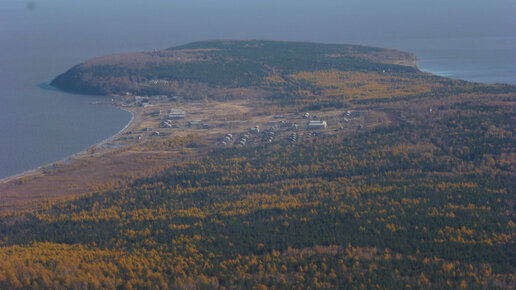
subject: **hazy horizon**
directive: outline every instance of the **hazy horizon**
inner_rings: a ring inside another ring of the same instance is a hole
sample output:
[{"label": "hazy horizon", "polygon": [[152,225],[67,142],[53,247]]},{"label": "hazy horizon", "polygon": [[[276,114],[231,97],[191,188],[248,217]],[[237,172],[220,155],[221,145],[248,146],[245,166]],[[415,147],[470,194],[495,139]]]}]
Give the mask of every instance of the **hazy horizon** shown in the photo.
[{"label": "hazy horizon", "polygon": [[[328,0],[323,2],[310,0],[290,1],[203,1],[199,0],[189,1],[143,1],[139,0],[117,1],[88,1],[46,0],[24,1],[7,0],[0,3],[0,29],[4,46],[9,47],[10,42],[24,46],[45,45],[55,45],[57,49],[73,49],[110,51],[120,47],[127,47],[127,50],[156,47],[161,48],[193,41],[208,39],[261,39],[373,44],[400,39],[429,38],[516,37],[516,19],[516,1],[464,1],[434,1],[426,3],[407,0],[383,1],[344,1]],[[56,43],[49,43],[48,38],[54,39]]]}]

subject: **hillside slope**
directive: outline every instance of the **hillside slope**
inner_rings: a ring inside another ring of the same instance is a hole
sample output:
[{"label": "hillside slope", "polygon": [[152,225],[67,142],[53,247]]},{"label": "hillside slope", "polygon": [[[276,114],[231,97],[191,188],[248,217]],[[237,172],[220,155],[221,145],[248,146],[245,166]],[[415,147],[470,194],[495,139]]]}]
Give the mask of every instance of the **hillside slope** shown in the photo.
[{"label": "hillside slope", "polygon": [[88,94],[121,94],[127,92],[138,94],[167,93],[174,94],[186,86],[231,87],[235,88],[252,87],[262,87],[266,85],[265,78],[276,75],[288,74],[304,71],[332,70],[370,72],[416,72],[416,57],[412,54],[402,51],[351,45],[341,45],[253,40],[249,41],[239,40],[230,41],[228,40],[198,42],[153,52],[125,53],[98,57],[77,65],[54,79],[51,84],[63,90]]}]

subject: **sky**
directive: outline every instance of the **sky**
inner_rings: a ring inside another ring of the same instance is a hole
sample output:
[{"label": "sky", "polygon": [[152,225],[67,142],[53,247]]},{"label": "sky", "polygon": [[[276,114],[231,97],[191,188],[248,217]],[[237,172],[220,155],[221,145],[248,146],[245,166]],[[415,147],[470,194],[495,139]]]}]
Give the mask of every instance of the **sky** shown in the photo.
[{"label": "sky", "polygon": [[[516,36],[516,0],[340,0],[142,0],[0,0],[0,34],[4,41],[33,39],[44,45],[51,45],[71,47],[77,42],[77,49],[105,47],[105,49],[124,46],[130,51],[143,43],[160,48],[205,39],[254,39],[297,40],[340,43],[372,43],[385,40],[424,38],[493,37]],[[55,43],[41,39],[55,39]]]}]

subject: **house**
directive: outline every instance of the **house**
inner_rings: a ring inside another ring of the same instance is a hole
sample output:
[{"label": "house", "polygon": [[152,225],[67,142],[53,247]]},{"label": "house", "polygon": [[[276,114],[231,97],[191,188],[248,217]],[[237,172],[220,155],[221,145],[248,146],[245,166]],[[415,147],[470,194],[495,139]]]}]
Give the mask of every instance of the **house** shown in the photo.
[{"label": "house", "polygon": [[257,124],[257,126],[255,126],[249,130],[249,133],[255,134],[259,134],[260,132],[260,128]]},{"label": "house", "polygon": [[170,96],[169,99],[171,101],[182,101],[183,98],[181,96],[173,95],[175,96]]},{"label": "house", "polygon": [[156,102],[168,102],[168,96],[166,95],[152,95],[154,96],[150,96],[149,98]]},{"label": "house", "polygon": [[146,83],[149,85],[164,85],[169,83],[169,81],[160,79],[153,79],[155,80],[150,80]]},{"label": "house", "polygon": [[186,116],[186,112],[182,110],[176,108],[172,108],[169,113],[168,119],[184,119]]},{"label": "house", "polygon": [[318,120],[312,120],[307,123],[307,128],[310,130],[314,130],[323,129],[327,128],[327,125],[326,121]]},{"label": "house", "polygon": [[149,101],[148,98],[147,98],[140,96],[135,96],[135,102],[142,102],[144,103]]},{"label": "house", "polygon": [[160,123],[159,127],[162,128],[172,128],[172,123],[169,121],[164,121]]},{"label": "house", "polygon": [[344,116],[350,118],[355,118],[359,116],[359,112],[355,111],[347,110]]},{"label": "house", "polygon": [[202,121],[200,120],[192,120],[188,122],[188,125],[192,127],[202,127]]}]

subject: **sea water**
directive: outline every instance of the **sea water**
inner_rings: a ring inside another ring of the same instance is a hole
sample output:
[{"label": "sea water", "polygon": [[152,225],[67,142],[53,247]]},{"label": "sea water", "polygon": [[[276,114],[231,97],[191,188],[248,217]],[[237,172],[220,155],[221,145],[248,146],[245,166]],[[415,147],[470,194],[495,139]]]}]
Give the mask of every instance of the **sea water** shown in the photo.
[{"label": "sea water", "polygon": [[447,77],[466,80],[474,82],[516,84],[516,37],[509,37],[467,37],[445,38],[414,39],[404,40],[392,44],[396,47],[411,51],[416,54],[419,60],[417,65],[421,70]]},{"label": "sea water", "polygon": [[65,157],[81,151],[94,144],[115,134],[129,122],[131,114],[106,104],[92,104],[96,101],[109,102],[110,99],[65,93],[52,88],[46,83],[54,76],[51,67],[55,65],[59,56],[55,55],[50,51],[42,51],[29,53],[23,49],[0,53],[0,179],[43,165],[57,161]]}]

